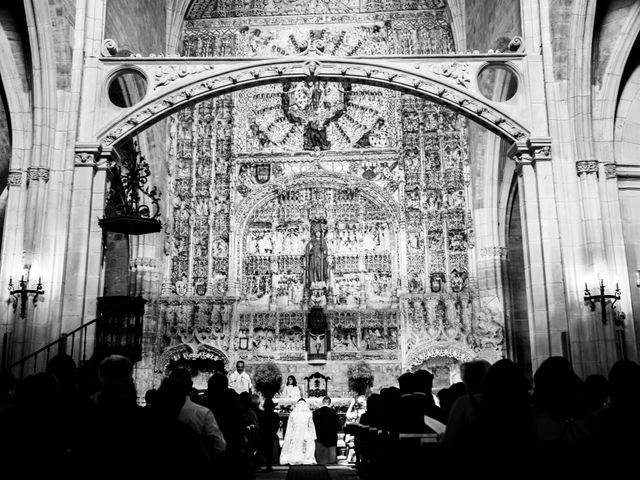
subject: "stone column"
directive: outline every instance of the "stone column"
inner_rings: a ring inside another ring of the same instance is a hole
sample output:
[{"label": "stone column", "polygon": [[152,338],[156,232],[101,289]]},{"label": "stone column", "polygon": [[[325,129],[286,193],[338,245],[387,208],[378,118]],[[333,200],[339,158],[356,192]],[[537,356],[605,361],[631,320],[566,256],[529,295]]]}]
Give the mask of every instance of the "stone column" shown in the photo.
[{"label": "stone column", "polygon": [[[76,151],[70,215],[69,237],[67,250],[66,267],[67,276],[64,291],[64,303],[61,333],[66,333],[96,318],[97,297],[102,295],[102,230],[97,221],[103,217],[106,191],[106,170],[107,162],[110,157],[110,151],[100,151],[99,145],[77,145]],[[88,333],[87,345],[93,345],[93,333]]]},{"label": "stone column", "polygon": [[[600,205],[599,178],[599,165],[597,160],[581,160],[576,162],[576,169],[582,209],[582,220],[584,236],[583,253],[583,263],[591,267],[582,273],[583,280],[593,294],[598,294],[598,272],[604,274],[606,264],[604,248],[604,238]],[[580,352],[580,356],[591,362],[596,361],[601,365],[610,365],[611,361],[606,360],[611,356],[612,345],[608,345],[611,339],[607,340],[600,321],[584,305],[579,305],[579,314],[576,319],[579,323],[573,329],[572,342],[576,350]],[[590,368],[585,363],[584,368]]]},{"label": "stone column", "polygon": [[[20,277],[23,272],[24,262],[23,250],[24,226],[26,215],[26,190],[25,171],[17,169],[11,169],[8,176],[8,196],[6,208],[5,226],[2,249],[3,256],[0,271],[2,275],[0,280],[5,286],[11,276],[15,287],[18,288]],[[1,310],[5,314],[0,314],[0,335],[0,342],[3,342],[6,334],[8,352],[2,352],[6,361],[11,363],[23,357],[25,337],[25,322],[19,316],[19,299],[17,309],[14,315],[13,298],[8,294],[8,290],[2,290],[6,292]]]},{"label": "stone column", "polygon": [[550,355],[563,355],[562,333],[568,330],[565,300],[565,290],[556,205],[555,188],[551,166],[551,148],[549,139],[530,140],[524,145],[518,145],[516,156],[520,173],[518,180],[522,218],[524,257],[533,369],[537,369],[541,362]]}]

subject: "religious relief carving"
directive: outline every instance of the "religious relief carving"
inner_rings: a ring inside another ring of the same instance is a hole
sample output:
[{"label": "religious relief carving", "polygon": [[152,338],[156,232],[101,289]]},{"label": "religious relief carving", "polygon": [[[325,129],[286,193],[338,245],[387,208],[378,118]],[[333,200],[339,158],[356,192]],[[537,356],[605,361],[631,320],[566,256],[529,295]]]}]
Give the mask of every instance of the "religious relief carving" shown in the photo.
[{"label": "religious relief carving", "polygon": [[450,63],[442,63],[434,64],[430,67],[430,71],[436,75],[443,76],[452,80],[457,84],[465,88],[468,88],[470,81],[470,68],[469,64],[456,62]]},{"label": "religious relief carving", "polygon": [[343,150],[353,148],[385,148],[394,146],[397,131],[396,120],[392,113],[392,101],[396,94],[379,88],[356,85],[347,82],[339,83],[311,80],[280,85],[266,85],[242,92],[238,94],[239,103],[236,135],[234,139],[234,148],[237,153],[267,151],[312,151]]},{"label": "religious relief carving", "polygon": [[94,166],[98,159],[96,152],[75,152],[75,166],[83,166],[85,165]]},{"label": "religious relief carving", "polygon": [[288,15],[311,15],[368,12],[377,12],[403,10],[440,10],[445,8],[446,4],[445,0],[414,0],[410,1],[402,0],[314,0],[310,1],[300,0],[256,0],[240,2],[229,1],[225,2],[220,2],[212,0],[196,0],[190,5],[186,15],[186,19],[216,18]]},{"label": "religious relief carving", "polygon": [[249,221],[243,249],[243,292],[249,302],[259,301],[267,295],[272,296],[270,301],[281,307],[297,305],[302,301],[312,306],[324,306],[346,307],[360,304],[366,296],[360,276],[363,271],[372,280],[370,293],[373,301],[390,302],[391,287],[395,270],[390,251],[392,247],[390,219],[368,200],[356,191],[345,189],[317,188],[287,189],[257,207]]},{"label": "religious relief carving", "polygon": [[230,165],[230,138],[231,106],[228,97],[218,97],[181,110],[170,117],[168,146],[169,154],[175,160],[169,164],[169,182],[172,201],[169,221],[173,230],[166,239],[165,254],[170,257],[170,280],[177,295],[221,296],[226,294],[229,265]]},{"label": "religious relief carving", "polygon": [[344,352],[355,352],[359,351],[358,340],[358,323],[357,314],[350,312],[337,312],[330,315],[329,319],[332,338],[332,347],[331,358],[336,358],[336,354]]},{"label": "religious relief carving", "polygon": [[161,87],[166,86],[176,81],[191,75],[203,72],[215,68],[211,65],[184,65],[176,66],[169,65],[157,67],[153,72],[154,80],[153,91]]},{"label": "religious relief carving", "polygon": [[164,300],[160,302],[160,314],[162,334],[162,342],[165,348],[182,344],[199,344],[211,346],[223,351],[229,351],[231,344],[229,325],[231,313],[231,307],[223,303],[208,300],[202,301],[186,300]]},{"label": "religious relief carving", "polygon": [[315,223],[312,228],[312,237],[307,243],[305,247],[305,287],[309,290],[324,289],[329,279],[328,250],[326,241],[323,235],[322,225]]}]

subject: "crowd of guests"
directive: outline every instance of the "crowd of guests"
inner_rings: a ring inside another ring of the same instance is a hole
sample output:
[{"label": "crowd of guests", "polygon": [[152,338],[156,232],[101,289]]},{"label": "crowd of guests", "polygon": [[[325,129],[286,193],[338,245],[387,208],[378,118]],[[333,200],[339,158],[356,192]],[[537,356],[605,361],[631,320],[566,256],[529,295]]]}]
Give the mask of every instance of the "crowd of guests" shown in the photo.
[{"label": "crowd of guests", "polygon": [[366,412],[360,418],[360,423],[387,432],[437,434],[436,448],[430,451],[430,458],[421,459],[426,469],[441,468],[448,472],[453,467],[460,473],[477,474],[489,468],[495,472],[506,471],[527,474],[560,474],[593,476],[596,472],[607,473],[634,467],[635,456],[640,450],[640,365],[626,359],[615,363],[607,376],[590,374],[584,380],[576,374],[569,361],[563,357],[549,357],[541,363],[530,380],[520,367],[511,360],[503,359],[491,364],[482,360],[461,364],[461,381],[433,394],[433,376],[426,370],[402,374],[398,379],[398,387],[385,388],[367,398]]},{"label": "crowd of guests", "polygon": [[133,375],[133,366],[127,358],[119,355],[108,356],[100,363],[94,379],[79,372],[73,358],[61,353],[49,361],[45,372],[32,374],[17,382],[8,370],[1,373],[0,380],[0,453],[5,471],[18,471],[27,478],[40,474],[85,478],[92,477],[105,478],[204,474],[208,478],[253,479],[257,468],[272,469],[271,464],[277,455],[279,420],[272,401],[266,399],[260,407],[260,397],[247,391],[239,394],[231,387],[223,365],[210,376],[206,392],[197,392],[193,387],[191,373],[185,369],[174,369],[157,388],[145,392],[146,405],[139,405]]},{"label": "crowd of guests", "polygon": [[[273,401],[266,399],[261,407],[259,396],[231,388],[224,368],[211,374],[205,394],[194,391],[190,371],[175,368],[157,389],[146,392],[146,406],[139,406],[131,362],[123,356],[111,355],[101,362],[95,378],[80,375],[72,358],[62,354],[51,359],[45,372],[35,373],[17,382],[8,371],[0,373],[0,450],[5,468],[19,468],[23,475],[63,473],[66,477],[148,475],[203,474],[210,478],[252,479],[258,467],[271,470],[279,455],[279,419]],[[461,364],[461,381],[433,394],[433,375],[425,370],[403,373],[398,379],[398,386],[385,388],[358,401],[350,409],[350,420],[390,433],[437,433],[437,452],[424,467],[446,466],[477,473],[483,464],[499,470],[512,466],[526,472],[542,471],[576,475],[634,467],[635,454],[640,451],[640,364],[627,360],[615,362],[607,377],[593,374],[582,380],[564,357],[551,357],[543,361],[530,380],[514,361],[503,359],[493,364],[480,360]]]}]

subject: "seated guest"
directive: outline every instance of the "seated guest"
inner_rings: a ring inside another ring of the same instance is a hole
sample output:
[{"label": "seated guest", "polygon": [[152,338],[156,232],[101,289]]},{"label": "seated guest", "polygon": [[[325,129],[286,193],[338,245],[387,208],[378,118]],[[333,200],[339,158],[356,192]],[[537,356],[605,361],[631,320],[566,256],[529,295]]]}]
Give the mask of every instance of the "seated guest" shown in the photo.
[{"label": "seated guest", "polygon": [[436,420],[438,422],[444,424],[447,420],[444,416],[441,408],[435,404],[434,398],[432,393],[433,381],[434,377],[432,373],[426,370],[420,369],[414,373],[413,381],[414,385],[413,395],[417,397],[421,403],[424,415]]},{"label": "seated guest", "polygon": [[398,377],[398,386],[400,390],[400,395],[410,395],[413,393],[415,384],[414,381],[414,374],[411,372],[406,372]]},{"label": "seated guest", "polygon": [[360,419],[360,423],[372,427],[381,428],[383,423],[382,418],[383,413],[382,406],[382,399],[381,394],[373,393],[367,398],[367,411],[363,413]]},{"label": "seated guest", "polygon": [[331,397],[325,396],[322,402],[322,406],[313,412],[313,420],[316,431],[316,447],[315,451],[316,461],[319,464],[333,464],[337,463],[337,456],[336,451],[338,432],[341,427],[337,412],[331,406]]},{"label": "seated guest", "polygon": [[599,415],[598,445],[600,448],[602,461],[606,463],[606,470],[607,474],[612,470],[618,473],[626,472],[635,467],[635,456],[640,449],[640,438],[638,434],[640,427],[640,365],[630,360],[618,360],[611,368],[608,376],[610,392],[610,407],[603,410]]},{"label": "seated guest", "polygon": [[466,394],[461,396],[452,403],[447,420],[447,428],[440,440],[440,446],[446,449],[455,449],[467,442],[463,439],[470,427],[480,401],[482,397],[482,391],[484,380],[491,366],[489,362],[485,360],[475,360],[463,363],[460,368],[462,381],[466,390]]},{"label": "seated guest", "polygon": [[399,425],[399,418],[401,394],[398,387],[389,387],[385,389],[382,389],[380,394],[382,398],[382,428],[393,432],[397,432],[400,430]]}]

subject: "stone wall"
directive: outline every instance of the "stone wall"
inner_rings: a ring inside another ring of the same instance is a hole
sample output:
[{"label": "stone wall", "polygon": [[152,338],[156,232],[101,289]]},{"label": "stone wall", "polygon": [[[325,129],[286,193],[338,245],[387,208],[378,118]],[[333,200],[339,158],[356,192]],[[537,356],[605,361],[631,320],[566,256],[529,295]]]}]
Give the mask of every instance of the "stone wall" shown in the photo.
[{"label": "stone wall", "polygon": [[[640,221],[637,212],[640,201],[640,181],[638,177],[640,170],[640,140],[637,135],[640,130],[640,65],[636,64],[623,90],[620,100],[616,122],[615,139],[615,155],[618,165],[617,169],[621,215],[628,269],[627,273],[631,289],[630,293],[634,312],[640,311],[640,288],[635,287],[640,270]],[[635,318],[636,325],[639,320]]]},{"label": "stone wall", "polygon": [[507,262],[507,277],[509,281],[510,304],[509,315],[509,325],[510,329],[509,336],[512,343],[511,350],[514,354],[515,359],[525,371],[531,372],[531,354],[526,290],[525,285],[524,256],[522,237],[522,221],[520,211],[519,197],[516,193],[513,199],[508,233],[507,246],[508,251]]},{"label": "stone wall", "polygon": [[109,38],[114,40],[120,49],[125,49],[142,56],[164,53],[165,47],[166,23],[166,7],[164,1],[152,0],[107,0],[104,38]]},{"label": "stone wall", "polygon": [[516,0],[490,0],[491,8],[488,8],[488,2],[484,0],[466,0],[465,5],[466,34],[467,50],[485,52],[491,49],[505,51],[510,40],[514,37],[522,34],[520,15],[520,2]]},{"label": "stone wall", "polygon": [[595,19],[596,27],[594,35],[594,49],[593,56],[594,60],[593,71],[593,80],[594,85],[600,85],[603,75],[606,70],[607,64],[619,37],[620,32],[628,19],[630,9],[637,2],[634,0],[610,0],[606,2],[598,2],[598,6]]}]

